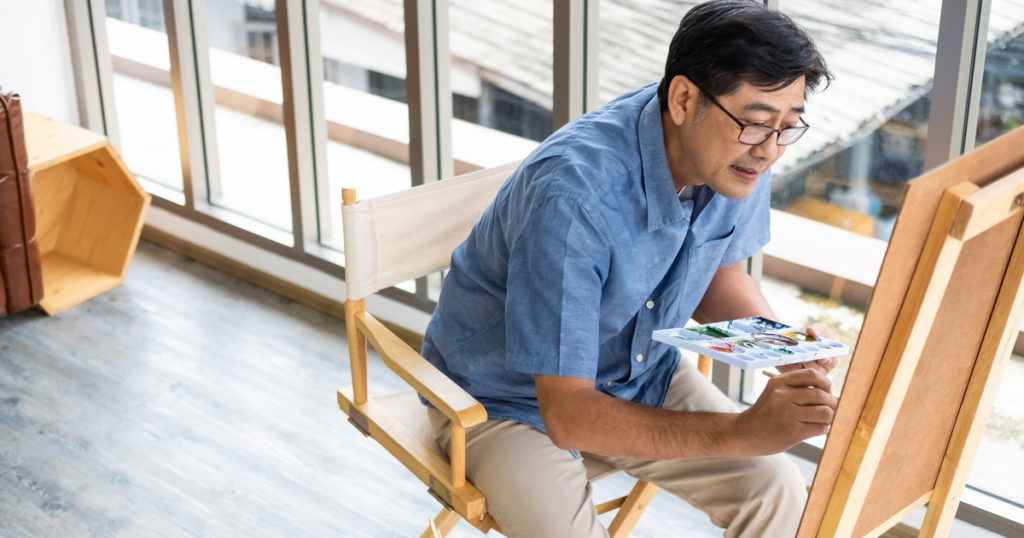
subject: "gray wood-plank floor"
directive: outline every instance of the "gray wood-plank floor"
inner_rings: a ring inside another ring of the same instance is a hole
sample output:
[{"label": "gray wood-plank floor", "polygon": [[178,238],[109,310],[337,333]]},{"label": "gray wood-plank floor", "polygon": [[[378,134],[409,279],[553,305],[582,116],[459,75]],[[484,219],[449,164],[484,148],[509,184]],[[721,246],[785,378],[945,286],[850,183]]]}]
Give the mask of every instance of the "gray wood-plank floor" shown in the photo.
[{"label": "gray wood-plank floor", "polygon": [[[335,403],[336,388],[350,384],[344,328],[340,321],[142,241],[124,286],[51,318],[33,310],[0,319],[0,537],[154,536],[167,537],[224,536],[268,537],[315,536],[378,537],[418,536],[439,507],[416,479],[373,442],[362,437],[345,420]],[[633,536],[722,536],[704,515],[662,491]],[[371,395],[404,390],[402,383],[373,355],[370,366]],[[600,501],[625,494],[632,482],[621,474],[596,485]],[[463,521],[451,536],[482,536]]]}]

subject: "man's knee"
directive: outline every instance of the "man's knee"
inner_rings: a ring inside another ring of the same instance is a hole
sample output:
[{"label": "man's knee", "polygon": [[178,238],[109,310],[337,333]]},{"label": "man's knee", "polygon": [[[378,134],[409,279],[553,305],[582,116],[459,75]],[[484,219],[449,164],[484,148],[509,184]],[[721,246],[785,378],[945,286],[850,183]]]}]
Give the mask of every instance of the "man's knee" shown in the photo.
[{"label": "man's knee", "polygon": [[776,499],[794,502],[802,509],[807,497],[806,482],[795,463],[787,456],[782,453],[757,459],[756,471],[751,475],[748,490],[751,498],[761,498]]},{"label": "man's knee", "polygon": [[730,531],[741,531],[737,536],[788,536],[795,535],[807,497],[806,483],[795,463],[782,454],[755,459],[752,471],[747,475],[743,492],[744,499],[736,514],[736,519],[729,524]]}]

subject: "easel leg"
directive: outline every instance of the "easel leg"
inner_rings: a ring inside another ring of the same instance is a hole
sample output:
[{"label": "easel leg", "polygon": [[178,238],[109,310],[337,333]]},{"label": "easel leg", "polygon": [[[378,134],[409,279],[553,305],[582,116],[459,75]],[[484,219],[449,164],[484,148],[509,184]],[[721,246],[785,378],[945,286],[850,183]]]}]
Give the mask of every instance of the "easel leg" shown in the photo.
[{"label": "easel leg", "polygon": [[[454,511],[443,508],[440,512],[434,519],[434,524],[442,537],[446,536],[460,520],[460,516]],[[420,538],[434,538],[431,528],[428,526]]]}]

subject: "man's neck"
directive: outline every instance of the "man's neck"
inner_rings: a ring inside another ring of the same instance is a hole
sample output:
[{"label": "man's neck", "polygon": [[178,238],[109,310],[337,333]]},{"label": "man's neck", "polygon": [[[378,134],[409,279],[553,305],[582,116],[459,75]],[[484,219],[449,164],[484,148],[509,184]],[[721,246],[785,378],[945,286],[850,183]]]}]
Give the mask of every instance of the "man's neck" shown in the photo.
[{"label": "man's neck", "polygon": [[662,122],[665,151],[673,181],[677,193],[687,186],[698,186],[703,183],[689,179],[693,175],[688,173],[682,150],[683,141],[678,127],[674,122],[668,111],[662,111]]}]

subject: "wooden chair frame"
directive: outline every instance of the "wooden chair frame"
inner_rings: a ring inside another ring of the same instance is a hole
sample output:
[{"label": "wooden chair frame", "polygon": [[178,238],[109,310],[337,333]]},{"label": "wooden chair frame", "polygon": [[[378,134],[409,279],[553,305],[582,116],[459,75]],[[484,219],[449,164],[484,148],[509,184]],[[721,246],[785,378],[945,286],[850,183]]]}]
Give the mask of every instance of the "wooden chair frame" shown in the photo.
[{"label": "wooden chair frame", "polygon": [[[428,362],[400,338],[366,311],[365,299],[345,300],[345,317],[353,386],[338,390],[337,401],[340,408],[349,418],[349,422],[367,437],[373,438],[428,487],[428,493],[441,503],[443,508],[433,520],[434,524],[423,532],[422,538],[431,538],[435,531],[445,537],[461,518],[485,534],[492,530],[503,533],[498,524],[486,511],[486,501],[482,493],[465,479],[465,430],[486,421],[488,416],[482,405]],[[404,426],[368,395],[366,362],[367,340],[371,343],[386,365],[449,419],[451,423],[450,459],[446,461],[421,442]],[[658,488],[647,481],[638,480],[628,495],[596,505],[598,515],[619,510],[608,529],[611,538],[624,538],[630,534]],[[710,377],[711,359],[701,356],[697,366],[703,375]],[[355,189],[343,189],[344,205],[355,205],[357,201]]]}]

